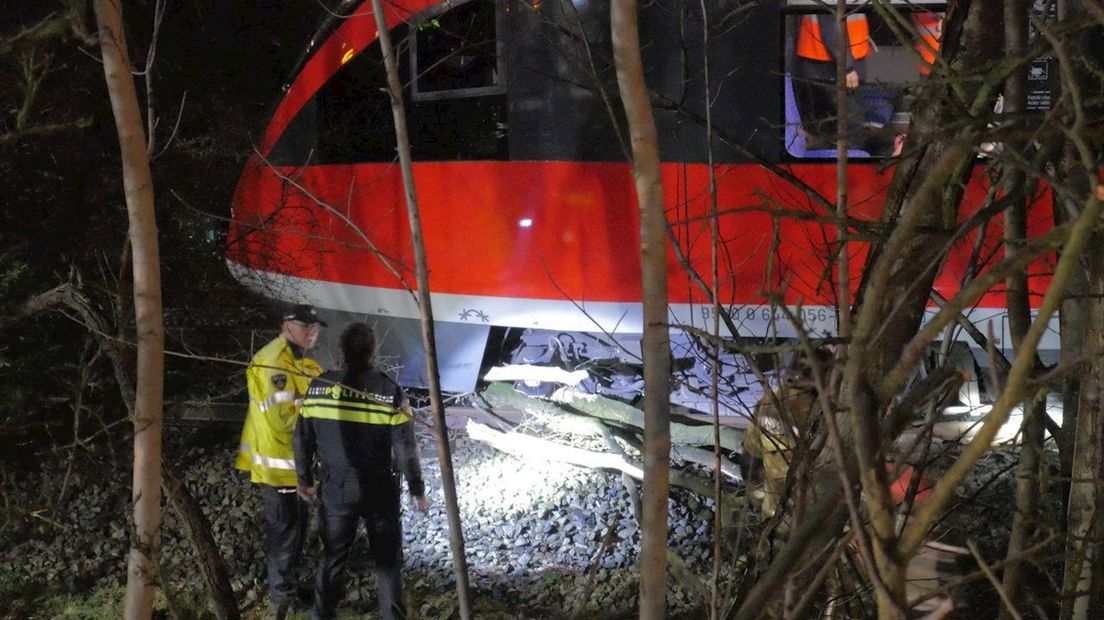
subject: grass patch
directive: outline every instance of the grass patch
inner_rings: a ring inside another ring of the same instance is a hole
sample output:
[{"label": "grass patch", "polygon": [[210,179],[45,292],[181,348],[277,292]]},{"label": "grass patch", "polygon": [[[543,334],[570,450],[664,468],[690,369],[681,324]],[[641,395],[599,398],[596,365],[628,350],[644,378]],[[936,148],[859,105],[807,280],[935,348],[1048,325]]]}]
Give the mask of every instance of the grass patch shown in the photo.
[{"label": "grass patch", "polygon": [[113,620],[123,616],[124,587],[105,587],[95,589],[86,594],[76,595],[65,594],[42,597],[28,603],[34,604],[34,615],[29,617],[40,617],[55,620]]}]

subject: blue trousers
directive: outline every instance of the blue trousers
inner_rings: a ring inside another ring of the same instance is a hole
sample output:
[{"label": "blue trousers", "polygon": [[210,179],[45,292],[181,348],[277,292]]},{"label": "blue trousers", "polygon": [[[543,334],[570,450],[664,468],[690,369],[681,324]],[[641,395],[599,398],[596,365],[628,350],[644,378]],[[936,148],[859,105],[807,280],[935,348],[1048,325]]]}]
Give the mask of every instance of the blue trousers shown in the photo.
[{"label": "blue trousers", "polygon": [[344,593],[346,564],[354,541],[358,524],[363,521],[367,531],[370,557],[374,561],[379,593],[379,607],[382,620],[401,620],[407,617],[402,592],[402,540],[400,516],[399,487],[397,477],[390,473],[369,479],[348,478],[329,479],[323,482],[319,493],[321,501],[321,535],[323,547],[323,557],[316,576],[315,599],[311,617],[317,620],[329,620],[335,617],[336,608]]},{"label": "blue trousers", "polygon": [[260,485],[266,523],[266,558],[270,601],[277,605],[287,598],[296,595],[296,585],[295,572],[300,563],[305,531],[308,521],[307,505],[297,497],[294,488],[276,487]]}]

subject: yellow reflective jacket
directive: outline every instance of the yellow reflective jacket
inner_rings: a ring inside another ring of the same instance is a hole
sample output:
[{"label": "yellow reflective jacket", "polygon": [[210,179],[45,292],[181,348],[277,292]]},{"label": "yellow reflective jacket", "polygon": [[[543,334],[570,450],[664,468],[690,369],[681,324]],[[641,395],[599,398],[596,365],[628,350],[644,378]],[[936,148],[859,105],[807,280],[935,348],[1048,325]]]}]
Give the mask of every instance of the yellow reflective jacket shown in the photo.
[{"label": "yellow reflective jacket", "polygon": [[296,420],[299,402],[304,397],[311,379],[322,373],[322,367],[309,357],[295,358],[291,345],[285,337],[279,336],[257,352],[246,372],[247,385],[250,400],[235,467],[240,470],[251,472],[251,482],[274,486],[295,487],[296,479],[292,435]]},{"label": "yellow reflective jacket", "polygon": [[[768,518],[774,515],[780,507],[780,503],[789,474],[790,464],[797,438],[806,433],[811,419],[820,413],[816,392],[807,385],[800,385],[786,381],[771,394],[765,393],[755,407],[752,422],[745,434],[743,446],[746,454],[763,460],[764,495],[761,508],[762,515]],[[807,498],[815,496],[815,489],[807,489]]]}]

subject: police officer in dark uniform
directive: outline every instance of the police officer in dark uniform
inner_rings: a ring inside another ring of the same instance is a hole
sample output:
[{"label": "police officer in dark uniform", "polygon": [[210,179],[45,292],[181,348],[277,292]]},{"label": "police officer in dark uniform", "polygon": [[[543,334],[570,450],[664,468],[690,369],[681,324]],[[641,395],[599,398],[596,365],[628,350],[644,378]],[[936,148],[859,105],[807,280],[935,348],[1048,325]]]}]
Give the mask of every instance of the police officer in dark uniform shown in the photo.
[{"label": "police officer in dark uniform", "polygon": [[402,547],[399,473],[405,477],[413,505],[423,512],[427,507],[410,409],[402,389],[374,365],[375,334],[365,323],[353,323],[340,336],[346,369],[328,372],[311,382],[302,406],[294,436],[298,494],[306,500],[315,495],[314,463],[320,463],[321,532],[324,556],[318,568],[312,618],[322,620],[334,619],[337,604],[343,595],[345,565],[361,519],[367,528],[370,555],[376,566],[381,617],[386,620],[405,618],[401,575]]}]

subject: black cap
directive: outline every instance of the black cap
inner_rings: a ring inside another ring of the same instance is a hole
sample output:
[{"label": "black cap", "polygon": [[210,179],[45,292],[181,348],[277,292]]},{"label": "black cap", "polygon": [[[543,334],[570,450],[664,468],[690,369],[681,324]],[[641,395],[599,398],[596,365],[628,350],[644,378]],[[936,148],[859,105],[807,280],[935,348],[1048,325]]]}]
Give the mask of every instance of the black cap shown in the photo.
[{"label": "black cap", "polygon": [[310,324],[318,323],[323,326],[328,326],[326,322],[320,319],[318,315],[318,310],[314,306],[305,304],[299,304],[294,306],[282,316],[284,320],[292,320]]}]

